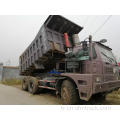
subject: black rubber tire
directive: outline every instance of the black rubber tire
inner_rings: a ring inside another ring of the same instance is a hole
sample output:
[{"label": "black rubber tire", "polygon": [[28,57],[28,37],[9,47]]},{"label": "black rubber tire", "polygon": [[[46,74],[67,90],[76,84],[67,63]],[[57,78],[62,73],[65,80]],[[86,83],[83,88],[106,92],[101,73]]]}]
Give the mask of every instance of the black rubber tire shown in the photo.
[{"label": "black rubber tire", "polygon": [[28,84],[28,91],[33,94],[37,94],[39,92],[38,81],[36,78],[32,77],[30,77]]},{"label": "black rubber tire", "polygon": [[22,81],[22,90],[28,91],[28,83],[29,77],[24,77]]},{"label": "black rubber tire", "polygon": [[61,88],[61,99],[63,104],[66,105],[74,105],[79,104],[80,100],[78,92],[76,88],[75,84],[68,80],[64,80],[66,81],[63,81]]}]

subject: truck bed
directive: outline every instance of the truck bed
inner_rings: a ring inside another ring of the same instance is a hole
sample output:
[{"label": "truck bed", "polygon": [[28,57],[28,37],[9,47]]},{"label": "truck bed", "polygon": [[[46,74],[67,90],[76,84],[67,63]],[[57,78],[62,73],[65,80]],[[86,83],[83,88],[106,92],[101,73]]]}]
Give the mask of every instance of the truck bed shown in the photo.
[{"label": "truck bed", "polygon": [[79,26],[63,17],[58,15],[50,15],[40,29],[38,33],[33,41],[23,53],[20,57],[19,61],[20,63],[20,74],[23,75],[29,75],[33,73],[33,72],[40,71],[38,72],[48,71],[54,68],[57,61],[59,61],[65,57],[66,48],[65,47],[64,33],[67,32],[69,36],[70,47],[72,48],[73,47],[72,36],[71,38],[72,33],[74,34],[78,34],[82,29],[83,28]]}]

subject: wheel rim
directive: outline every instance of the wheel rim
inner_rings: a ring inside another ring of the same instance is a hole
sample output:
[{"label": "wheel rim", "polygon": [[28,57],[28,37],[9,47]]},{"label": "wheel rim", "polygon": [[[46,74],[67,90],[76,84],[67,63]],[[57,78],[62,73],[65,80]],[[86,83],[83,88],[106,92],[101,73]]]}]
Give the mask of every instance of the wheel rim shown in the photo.
[{"label": "wheel rim", "polygon": [[34,86],[32,82],[30,82],[30,87],[32,90]]},{"label": "wheel rim", "polygon": [[29,85],[29,90],[32,94],[33,91],[33,89],[34,85],[33,82],[30,82]]},{"label": "wheel rim", "polygon": [[25,80],[23,80],[23,87],[25,90],[25,84],[26,84]]}]

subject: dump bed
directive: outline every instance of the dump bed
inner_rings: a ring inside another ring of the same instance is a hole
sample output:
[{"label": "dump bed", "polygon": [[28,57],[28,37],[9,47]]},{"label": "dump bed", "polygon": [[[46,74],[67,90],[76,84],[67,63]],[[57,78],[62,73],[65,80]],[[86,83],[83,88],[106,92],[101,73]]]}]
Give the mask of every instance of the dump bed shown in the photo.
[{"label": "dump bed", "polygon": [[69,37],[70,46],[71,48],[73,47],[72,34],[78,34],[82,29],[83,28],[79,26],[63,17],[58,15],[50,15],[40,29],[38,33],[33,41],[25,51],[20,57],[20,74],[23,75],[29,75],[33,73],[38,71],[41,72],[48,71],[54,68],[55,63],[65,57],[66,48],[65,46],[64,33],[68,33]]}]

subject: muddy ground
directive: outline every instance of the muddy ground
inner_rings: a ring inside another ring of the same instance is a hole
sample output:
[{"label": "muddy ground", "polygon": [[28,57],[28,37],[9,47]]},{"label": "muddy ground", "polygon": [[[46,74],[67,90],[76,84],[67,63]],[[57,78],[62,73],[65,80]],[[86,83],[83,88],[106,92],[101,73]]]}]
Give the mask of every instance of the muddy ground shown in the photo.
[{"label": "muddy ground", "polygon": [[[19,85],[13,86],[9,86],[0,84],[0,105],[61,105],[62,103],[60,97],[56,96],[55,93],[55,92],[49,90],[45,90],[41,93],[36,95],[33,95],[25,91],[21,90],[21,86]],[[114,91],[106,95],[106,97],[104,97],[101,95],[97,95],[93,96],[91,100],[89,102],[85,102],[83,101],[79,104],[86,105],[120,105],[120,90],[116,90],[118,91]]]}]

